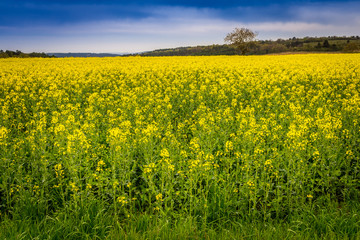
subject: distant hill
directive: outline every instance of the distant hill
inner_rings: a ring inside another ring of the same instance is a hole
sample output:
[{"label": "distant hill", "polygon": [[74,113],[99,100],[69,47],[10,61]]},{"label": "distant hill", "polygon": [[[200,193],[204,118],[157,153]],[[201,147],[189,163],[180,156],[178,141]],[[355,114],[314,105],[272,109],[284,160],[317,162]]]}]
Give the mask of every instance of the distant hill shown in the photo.
[{"label": "distant hill", "polygon": [[[256,41],[255,47],[250,50],[249,55],[257,55],[274,54],[291,53],[314,52],[360,52],[360,36],[345,37],[329,36],[327,37],[315,37],[295,38],[272,40],[262,40]],[[175,48],[159,49],[152,51],[137,53],[133,54],[123,53],[116,54],[112,53],[37,53],[24,53],[18,50],[14,51],[5,50],[7,51],[0,50],[0,58],[17,57],[17,58],[40,57],[48,58],[49,57],[58,57],[62,58],[67,57],[106,57],[129,56],[198,56],[221,55],[239,55],[239,51],[232,45],[224,44],[219,44],[215,45],[181,47]]]},{"label": "distant hill", "polygon": [[[330,36],[328,37],[315,37],[295,38],[272,40],[261,40],[257,41],[255,47],[250,51],[249,55],[254,55],[273,54],[289,52],[360,52],[360,36],[345,37]],[[124,56],[132,56],[136,55],[141,56],[197,56],[204,55],[202,56],[213,55],[238,55],[239,53],[235,46],[224,44],[222,45],[199,46],[191,47],[182,47],[166,49],[160,49],[152,51],[134,54],[129,54]]]},{"label": "distant hill", "polygon": [[70,53],[48,53],[49,55],[53,55],[57,57],[63,58],[64,57],[112,57],[121,56],[125,54],[121,54],[103,53],[72,53],[68,52]]}]

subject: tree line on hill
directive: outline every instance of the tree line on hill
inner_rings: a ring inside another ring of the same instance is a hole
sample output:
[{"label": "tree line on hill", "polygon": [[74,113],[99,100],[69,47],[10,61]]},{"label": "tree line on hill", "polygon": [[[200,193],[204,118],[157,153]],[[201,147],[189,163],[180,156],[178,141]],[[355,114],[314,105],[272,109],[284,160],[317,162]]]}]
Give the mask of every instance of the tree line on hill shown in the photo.
[{"label": "tree line on hill", "polygon": [[[249,55],[278,54],[288,52],[344,52],[348,53],[353,52],[360,52],[360,36],[345,37],[330,36],[328,37],[311,37],[297,38],[295,37],[287,39],[269,40],[256,40],[247,53]],[[132,56],[136,55],[143,56],[182,56],[215,55],[238,55],[242,53],[236,45],[230,44],[225,44],[221,45],[217,45],[173,48],[156,50],[137,54],[130,54],[126,56]]]},{"label": "tree line on hill", "polygon": [[295,37],[287,39],[250,41],[249,49],[243,50],[240,45],[232,44],[217,44],[206,46],[184,47],[161,49],[147,52],[123,55],[103,53],[99,54],[85,53],[53,53],[47,54],[43,52],[39,53],[34,52],[30,53],[24,53],[18,50],[14,51],[6,50],[7,51],[0,50],[0,58],[31,58],[35,57],[40,58],[69,57],[98,57],[121,56],[198,56],[221,55],[235,55],[244,54],[244,52],[249,55],[279,54],[287,52],[293,53],[298,52],[345,52],[347,53],[360,52],[360,36],[345,37],[330,36],[328,37],[311,37],[297,38]]},{"label": "tree line on hill", "polygon": [[49,55],[43,52],[41,53],[34,52],[30,53],[24,53],[18,50],[14,51],[6,50],[7,51],[0,50],[0,58],[35,58],[33,57],[42,58],[52,58],[56,56],[52,55]]}]

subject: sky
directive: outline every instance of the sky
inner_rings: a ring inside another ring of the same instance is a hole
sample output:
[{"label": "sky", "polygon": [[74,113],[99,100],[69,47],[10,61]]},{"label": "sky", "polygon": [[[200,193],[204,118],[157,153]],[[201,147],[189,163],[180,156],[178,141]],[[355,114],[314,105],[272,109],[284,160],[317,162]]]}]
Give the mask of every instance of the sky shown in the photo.
[{"label": "sky", "polygon": [[102,0],[0,0],[0,49],[7,50],[19,50],[23,52],[82,52],[105,53],[133,53],[165,48],[218,44],[224,44],[224,37],[236,27],[245,27],[257,32],[259,40],[312,36],[355,36],[360,35],[360,1],[316,0],[305,0],[299,1],[277,0],[273,1],[267,0],[250,1],[240,0],[235,1],[219,0],[177,0],[173,1],[161,0],[130,0],[126,1]]}]

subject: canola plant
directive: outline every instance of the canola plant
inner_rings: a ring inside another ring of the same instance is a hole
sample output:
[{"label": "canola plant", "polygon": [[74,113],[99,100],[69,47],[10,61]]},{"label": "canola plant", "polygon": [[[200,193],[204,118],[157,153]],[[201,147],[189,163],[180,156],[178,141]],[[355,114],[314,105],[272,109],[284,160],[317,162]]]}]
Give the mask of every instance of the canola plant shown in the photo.
[{"label": "canola plant", "polygon": [[0,213],[6,216],[18,211],[29,215],[34,212],[50,214],[70,206],[83,206],[95,202],[114,212],[117,216],[125,218],[138,213],[170,215],[174,214],[201,215],[208,222],[224,217],[260,216],[264,218],[283,217],[293,210],[324,199],[343,201],[359,196],[360,182],[360,54],[312,54],[310,55],[261,56],[162,57],[155,58],[130,57],[108,58],[22,59],[0,59],[0,192],[1,196]]}]

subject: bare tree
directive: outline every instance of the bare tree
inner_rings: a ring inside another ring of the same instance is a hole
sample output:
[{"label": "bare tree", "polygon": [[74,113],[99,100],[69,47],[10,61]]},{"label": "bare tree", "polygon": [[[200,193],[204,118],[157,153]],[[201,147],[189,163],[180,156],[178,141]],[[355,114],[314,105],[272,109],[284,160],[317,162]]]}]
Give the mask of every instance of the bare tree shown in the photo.
[{"label": "bare tree", "polygon": [[224,39],[225,42],[228,42],[233,45],[240,50],[241,54],[244,55],[249,52],[251,47],[255,46],[255,39],[257,35],[258,34],[249,29],[245,28],[235,28],[232,32],[227,34],[227,35]]}]

